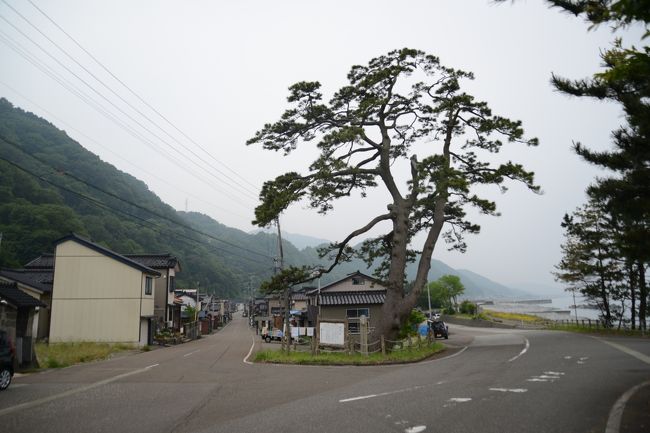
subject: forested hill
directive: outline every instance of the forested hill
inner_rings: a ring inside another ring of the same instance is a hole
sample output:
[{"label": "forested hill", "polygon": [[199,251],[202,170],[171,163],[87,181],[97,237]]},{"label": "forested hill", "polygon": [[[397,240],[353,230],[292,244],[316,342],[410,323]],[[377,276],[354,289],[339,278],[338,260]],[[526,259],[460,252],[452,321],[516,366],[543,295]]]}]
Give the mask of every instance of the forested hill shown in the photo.
[{"label": "forested hill", "polygon": [[43,252],[52,252],[54,240],[74,231],[120,253],[157,253],[168,252],[179,257],[183,269],[178,278],[179,285],[199,286],[225,296],[237,295],[248,283],[250,274],[260,279],[270,275],[273,269],[273,236],[261,233],[254,236],[220,225],[213,237],[203,235],[187,227],[192,223],[200,229],[207,227],[204,215],[179,213],[161,201],[143,182],[103,161],[46,120],[13,106],[3,97],[0,102],[0,145],[0,231],[3,235],[0,247],[0,267],[19,267]]},{"label": "forested hill", "polygon": [[[46,120],[15,107],[4,98],[0,98],[0,232],[2,236],[0,247],[0,267],[20,267],[40,254],[53,251],[53,241],[74,231],[119,253],[172,253],[180,259],[183,271],[178,275],[179,287],[199,287],[222,296],[247,295],[249,284],[255,287],[274,272],[273,257],[277,256],[277,236],[273,233],[261,231],[251,234],[228,227],[203,214],[178,212],[160,200],[143,182],[103,161]],[[300,250],[286,240],[282,243],[286,265],[328,265],[319,259],[315,246],[308,246]],[[470,294],[479,297],[512,297],[503,286],[494,288],[474,274],[472,278],[460,275]],[[321,283],[326,284],[357,270],[371,274],[360,260],[342,264],[330,274],[323,277]],[[444,273],[460,273],[433,259],[429,276],[431,281]],[[411,265],[408,270],[410,278],[415,273]]]}]

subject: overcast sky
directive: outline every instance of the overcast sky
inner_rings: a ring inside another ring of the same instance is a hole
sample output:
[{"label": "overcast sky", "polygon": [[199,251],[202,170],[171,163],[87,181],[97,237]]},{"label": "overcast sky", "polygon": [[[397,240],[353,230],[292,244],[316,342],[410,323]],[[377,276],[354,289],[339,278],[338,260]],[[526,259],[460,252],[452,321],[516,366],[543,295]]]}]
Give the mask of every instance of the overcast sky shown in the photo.
[{"label": "overcast sky", "polygon": [[[300,80],[321,81],[326,99],[344,83],[350,67],[401,47],[416,48],[439,56],[443,65],[475,72],[476,79],[464,88],[490,104],[496,114],[522,120],[526,135],[540,138],[539,148],[504,148],[503,157],[519,162],[535,172],[544,194],[538,196],[514,184],[507,194],[494,194],[502,217],[477,216],[483,232],[468,239],[468,253],[447,252],[441,242],[433,255],[453,267],[468,269],[514,287],[522,282],[554,285],[551,271],[560,258],[561,217],[585,201],[584,189],[601,172],[583,162],[570,151],[572,141],[579,141],[596,150],[609,148],[610,132],[622,122],[620,110],[614,105],[569,98],[554,91],[548,82],[552,72],[570,78],[583,78],[600,69],[599,52],[609,47],[614,36],[606,26],[592,31],[581,20],[547,8],[544,2],[531,0],[495,5],[488,0],[368,1],[116,1],[0,1],[0,94],[20,107],[44,117],[106,161],[146,182],[151,190],[176,209],[203,212],[226,225],[249,231],[258,190],[264,181],[290,170],[303,171],[316,154],[312,144],[287,157],[243,144],[265,123],[277,120],[286,107],[287,87]],[[385,209],[386,196],[379,191],[363,201],[357,196],[344,201],[326,218],[298,204],[283,215],[283,230],[337,241]],[[640,30],[632,29],[618,33],[629,43],[639,43]],[[106,67],[106,71],[60,30],[62,29]]]}]

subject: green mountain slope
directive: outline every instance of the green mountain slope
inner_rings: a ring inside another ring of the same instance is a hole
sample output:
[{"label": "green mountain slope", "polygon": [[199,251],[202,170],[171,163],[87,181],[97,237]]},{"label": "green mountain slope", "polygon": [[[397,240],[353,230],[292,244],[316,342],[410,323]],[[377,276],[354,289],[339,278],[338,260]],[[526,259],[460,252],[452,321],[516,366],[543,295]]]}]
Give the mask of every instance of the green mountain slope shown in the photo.
[{"label": "green mountain slope", "polygon": [[[237,296],[249,293],[249,284],[256,287],[273,273],[277,254],[277,236],[274,232],[260,231],[251,234],[228,227],[203,214],[192,212],[177,212],[149,190],[145,183],[105,162],[45,120],[14,106],[6,99],[0,99],[0,140],[0,232],[2,236],[0,247],[0,267],[18,267],[44,252],[52,252],[53,241],[74,231],[120,253],[170,253],[179,257],[183,270],[178,276],[178,286],[198,287],[222,296]],[[520,297],[507,288],[468,271],[457,271],[434,259],[428,279],[433,280],[445,274],[460,275],[470,297]],[[285,238],[283,248],[286,265],[328,265],[327,261],[319,259],[315,244],[324,240],[293,234],[286,237],[305,247],[300,250]],[[331,273],[322,277],[321,284],[326,284],[357,270],[371,274],[362,261],[356,260],[341,264]],[[410,266],[407,271],[410,279],[415,274],[415,266]]]},{"label": "green mountain slope", "polygon": [[[103,161],[45,120],[15,107],[5,99],[0,99],[0,135],[6,139],[0,141],[0,231],[3,235],[0,251],[0,266],[19,266],[43,252],[51,252],[53,240],[74,231],[120,253],[168,252],[179,256],[183,269],[178,280],[179,285],[196,286],[227,296],[238,294],[248,276],[246,267],[231,269],[233,254],[239,254],[239,261],[259,261],[270,274],[273,260],[262,251],[257,255],[205,237],[183,226],[187,224],[175,210],[160,200],[143,182]],[[116,198],[123,198],[135,206]]]}]

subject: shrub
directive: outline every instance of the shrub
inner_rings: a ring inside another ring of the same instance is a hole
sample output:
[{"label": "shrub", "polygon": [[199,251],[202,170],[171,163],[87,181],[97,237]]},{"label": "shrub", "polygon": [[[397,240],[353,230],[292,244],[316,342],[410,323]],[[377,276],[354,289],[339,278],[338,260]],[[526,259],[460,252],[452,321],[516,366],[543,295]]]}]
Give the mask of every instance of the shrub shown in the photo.
[{"label": "shrub", "polygon": [[461,314],[474,315],[477,313],[477,305],[474,303],[468,300],[464,300],[460,305],[459,309]]}]

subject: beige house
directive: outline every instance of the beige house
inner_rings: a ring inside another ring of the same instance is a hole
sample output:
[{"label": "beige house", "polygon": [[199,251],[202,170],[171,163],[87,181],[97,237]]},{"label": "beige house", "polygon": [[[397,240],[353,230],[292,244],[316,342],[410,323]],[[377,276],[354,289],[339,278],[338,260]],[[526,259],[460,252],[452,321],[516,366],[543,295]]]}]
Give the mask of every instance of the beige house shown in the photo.
[{"label": "beige house", "polygon": [[369,334],[372,335],[381,313],[381,309],[385,301],[386,293],[386,287],[381,284],[379,280],[357,271],[339,280],[312,291],[308,293],[310,306],[318,308],[321,321],[332,320],[347,322],[348,330],[352,336],[359,334],[359,324],[361,316],[367,316],[369,323]]},{"label": "beige house", "polygon": [[72,234],[55,242],[54,269],[50,334],[50,342],[88,341],[105,342],[118,342],[142,345],[152,344],[152,321],[154,317],[154,279],[160,277],[159,272],[79,236]]}]

